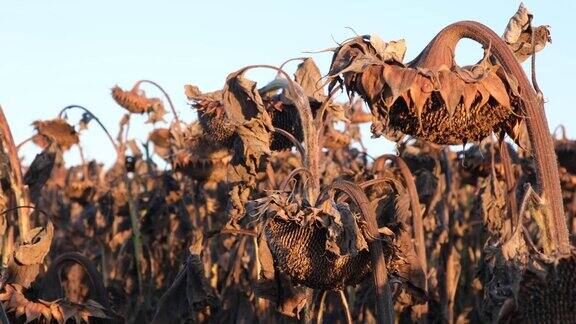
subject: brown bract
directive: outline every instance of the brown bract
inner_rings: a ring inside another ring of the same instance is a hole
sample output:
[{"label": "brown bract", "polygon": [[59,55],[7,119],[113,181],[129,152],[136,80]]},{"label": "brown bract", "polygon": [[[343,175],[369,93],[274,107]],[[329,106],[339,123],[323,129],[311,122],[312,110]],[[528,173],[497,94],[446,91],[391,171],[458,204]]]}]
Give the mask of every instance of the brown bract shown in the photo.
[{"label": "brown bract", "polygon": [[205,276],[201,256],[200,258],[201,241],[200,246],[196,248],[196,252],[194,248],[190,249],[192,253],[188,256],[173,282],[166,292],[161,298],[155,315],[151,323],[169,323],[180,321],[188,317],[191,311],[195,311],[210,307],[215,311],[218,307],[218,297]]},{"label": "brown bract", "polygon": [[52,142],[54,142],[59,145],[62,149],[67,150],[73,145],[79,142],[78,134],[72,126],[68,124],[66,120],[62,118],[55,119],[42,121],[40,120],[34,122],[33,125],[38,133],[33,138],[34,143],[40,147],[45,148]]}]

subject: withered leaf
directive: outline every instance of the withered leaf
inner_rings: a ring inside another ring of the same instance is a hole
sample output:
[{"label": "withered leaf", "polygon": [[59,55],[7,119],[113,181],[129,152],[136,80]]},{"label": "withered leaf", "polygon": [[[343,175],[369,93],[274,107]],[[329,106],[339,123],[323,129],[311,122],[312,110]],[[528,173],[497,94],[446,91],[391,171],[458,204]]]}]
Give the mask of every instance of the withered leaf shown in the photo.
[{"label": "withered leaf", "polygon": [[202,262],[199,255],[191,253],[188,257],[182,268],[178,273],[170,288],[161,297],[155,314],[152,323],[171,323],[180,321],[187,318],[192,310],[200,310],[206,307],[218,308],[218,298],[217,298],[204,274]]},{"label": "withered leaf", "polygon": [[325,101],[326,96],[322,87],[322,83],[321,81],[322,77],[319,69],[314,62],[312,58],[306,58],[303,62],[299,64],[294,76],[295,80],[302,88],[307,96],[319,102]]},{"label": "withered leaf", "polygon": [[39,227],[29,230],[26,237],[22,238],[21,244],[17,246],[8,265],[8,271],[11,282],[26,288],[35,280],[39,272],[45,257],[49,251],[52,240],[54,229],[51,221],[49,221],[46,227]]},{"label": "withered leaf", "polygon": [[256,87],[256,82],[244,78],[244,70],[240,70],[229,75],[226,81],[223,93],[223,99],[227,115],[231,123],[235,125],[241,125],[245,122],[249,121],[254,118],[267,115],[262,99]]},{"label": "withered leaf", "polygon": [[511,44],[516,43],[523,31],[528,30],[529,26],[532,19],[532,14],[527,10],[525,6],[521,3],[516,13],[511,17],[507,26],[505,30],[503,38],[505,39],[505,41]]},{"label": "withered leaf", "polygon": [[[513,17],[511,17],[503,35],[504,40],[508,43],[520,64],[532,55],[532,51],[538,52],[544,48],[547,42],[551,42],[550,32],[548,26],[542,26],[534,27],[531,25],[533,16],[521,3],[518,10]],[[534,45],[532,42],[532,36],[534,36]]]},{"label": "withered leaf", "polygon": [[259,258],[261,266],[261,274],[263,279],[269,280],[274,278],[275,272],[273,261],[273,257],[268,246],[265,236],[261,236],[258,244],[258,248]]},{"label": "withered leaf", "polygon": [[202,93],[198,87],[194,85],[185,85],[184,88],[186,97],[190,100],[196,100]]},{"label": "withered leaf", "polygon": [[35,201],[39,200],[41,190],[50,177],[56,160],[57,146],[52,144],[47,147],[39,154],[35,158],[26,172],[24,176],[24,181],[29,189],[31,198]]},{"label": "withered leaf", "polygon": [[148,138],[154,145],[154,152],[158,155],[163,158],[167,158],[170,152],[169,147],[170,149],[170,129],[166,128],[157,128],[150,132]]},{"label": "withered leaf", "polygon": [[258,158],[262,155],[266,155],[270,153],[269,146],[270,148],[271,135],[273,127],[271,119],[265,108],[261,97],[256,87],[256,83],[243,77],[244,70],[240,70],[229,75],[226,82],[223,93],[223,101],[227,116],[231,124],[235,126],[242,144],[235,147],[236,152],[247,161],[253,157]]},{"label": "withered leaf", "polygon": [[37,227],[28,231],[28,237],[24,238],[21,244],[16,249],[14,253],[14,257],[17,262],[23,265],[41,264],[49,251],[54,231],[54,228],[51,221],[48,222],[46,227]]},{"label": "withered leaf", "polygon": [[109,311],[106,310],[98,303],[89,299],[85,304],[80,304],[60,299],[52,301],[48,301],[40,299],[36,301],[29,300],[23,293],[22,288],[16,284],[7,284],[4,293],[0,294],[0,301],[4,302],[4,306],[7,313],[14,313],[14,320],[24,316],[25,323],[36,321],[43,322],[49,322],[54,321],[58,323],[66,323],[67,319],[72,319],[77,323],[83,322],[88,322],[92,319],[102,319],[109,320],[113,318],[108,315]]},{"label": "withered leaf", "polygon": [[370,36],[370,42],[376,51],[376,52],[383,61],[394,61],[402,64],[406,51],[405,39],[401,39],[397,41],[384,42],[378,35],[374,34]]}]

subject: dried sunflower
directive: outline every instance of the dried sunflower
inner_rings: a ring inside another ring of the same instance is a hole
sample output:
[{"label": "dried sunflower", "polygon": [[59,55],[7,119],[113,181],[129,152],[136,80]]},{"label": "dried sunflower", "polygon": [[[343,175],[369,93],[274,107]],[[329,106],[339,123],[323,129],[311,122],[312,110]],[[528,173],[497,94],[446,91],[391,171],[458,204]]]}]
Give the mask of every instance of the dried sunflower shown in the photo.
[{"label": "dried sunflower", "polygon": [[62,149],[67,150],[73,145],[79,142],[78,134],[72,126],[67,123],[65,119],[61,118],[43,121],[39,120],[34,122],[33,125],[37,132],[32,139],[35,144],[45,149],[52,141],[59,145]]},{"label": "dried sunflower", "polygon": [[576,141],[567,139],[565,134],[563,133],[562,137],[558,140],[555,141],[555,150],[558,157],[558,161],[560,166],[564,167],[568,172],[572,174],[576,174]]},{"label": "dried sunflower", "polygon": [[[414,61],[404,64],[396,59],[403,57],[404,47],[384,43],[376,36],[357,37],[342,45],[334,54],[330,75],[334,77],[341,75],[348,91],[359,93],[370,107],[375,118],[372,128],[374,135],[378,136],[387,132],[394,137],[394,133],[407,134],[439,144],[459,144],[483,139],[494,131],[498,132],[502,130],[512,134],[514,126],[519,122],[518,115],[522,114],[519,89],[515,78],[498,64],[491,62],[491,53],[486,51],[484,59],[474,66],[462,68],[456,65],[451,56],[446,60],[439,59],[433,50],[442,45],[443,34],[449,32],[445,29]],[[392,52],[391,46],[396,52]]]},{"label": "dried sunflower", "polygon": [[202,93],[196,86],[186,85],[185,88],[185,92],[188,99],[192,102],[192,106],[197,110],[198,119],[202,128],[206,134],[216,142],[226,146],[231,146],[233,141],[235,130],[234,126],[229,123],[225,115],[225,111],[222,101],[222,90],[208,93]]},{"label": "dried sunflower", "polygon": [[572,323],[576,322],[576,312],[573,306],[576,296],[576,257],[573,253],[554,260],[543,260],[536,258],[532,267],[527,268],[522,275],[516,297],[507,300],[499,314],[499,323]]},{"label": "dried sunflower", "polygon": [[[542,103],[508,44],[486,26],[474,21],[462,21],[450,25],[443,29],[414,60],[406,64],[402,63],[405,51],[403,41],[386,43],[376,36],[357,37],[336,48],[329,74],[332,88],[340,80],[349,92],[360,94],[370,107],[375,118],[371,131],[377,136],[384,134],[397,140],[405,133],[438,144],[460,144],[483,139],[494,132],[501,135],[505,133],[515,139],[524,122],[528,129],[537,167],[538,184],[550,206],[550,218],[553,240],[560,251],[567,252],[570,246],[563,208],[556,158]],[[455,47],[461,38],[471,38],[485,47],[485,57],[475,66],[460,68],[454,60]]]},{"label": "dried sunflower", "polygon": [[118,86],[114,86],[112,89],[112,97],[120,106],[132,113],[140,114],[149,113],[149,118],[147,122],[151,123],[155,123],[159,121],[164,121],[163,117],[166,112],[162,101],[158,98],[150,98],[146,97],[145,92],[139,88],[138,84],[129,91],[124,91]]},{"label": "dried sunflower", "polygon": [[227,174],[227,166],[231,158],[231,156],[228,149],[213,141],[213,139],[204,134],[197,123],[193,123],[183,130],[171,129],[171,137],[170,141],[174,144],[174,152],[171,160],[174,170],[178,171],[196,180],[218,182],[224,180]]}]

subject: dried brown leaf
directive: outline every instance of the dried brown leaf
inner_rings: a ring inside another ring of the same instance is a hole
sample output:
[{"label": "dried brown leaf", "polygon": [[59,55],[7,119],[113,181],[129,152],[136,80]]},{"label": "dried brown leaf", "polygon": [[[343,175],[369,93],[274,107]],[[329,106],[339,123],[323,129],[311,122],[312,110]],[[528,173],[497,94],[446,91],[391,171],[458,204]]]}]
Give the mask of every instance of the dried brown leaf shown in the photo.
[{"label": "dried brown leaf", "polygon": [[37,155],[24,175],[24,183],[28,186],[31,199],[34,201],[39,201],[41,190],[50,178],[56,161],[57,149],[54,145],[50,145]]},{"label": "dried brown leaf", "polygon": [[170,287],[161,297],[155,314],[152,323],[173,323],[187,318],[193,310],[197,311],[207,307],[214,309],[218,307],[218,299],[205,276],[202,261],[199,255],[195,254],[190,254]]},{"label": "dried brown leaf", "polygon": [[299,64],[294,76],[295,80],[302,88],[307,96],[319,102],[325,101],[326,96],[322,87],[322,83],[321,81],[322,77],[319,69],[311,58],[306,58],[303,62]]},{"label": "dried brown leaf", "polygon": [[[508,44],[514,53],[518,61],[521,63],[523,62],[532,55],[532,51],[538,52],[544,48],[548,42],[551,42],[549,26],[542,26],[534,27],[531,25],[533,16],[521,3],[518,10],[513,17],[511,17],[503,35],[503,38]],[[533,43],[532,36],[534,36],[534,45]]]},{"label": "dried brown leaf", "polygon": [[379,57],[384,61],[394,61],[399,63],[403,62],[406,51],[405,39],[401,39],[397,41],[384,42],[378,35],[374,34],[370,36],[370,42],[372,46],[375,50]]}]

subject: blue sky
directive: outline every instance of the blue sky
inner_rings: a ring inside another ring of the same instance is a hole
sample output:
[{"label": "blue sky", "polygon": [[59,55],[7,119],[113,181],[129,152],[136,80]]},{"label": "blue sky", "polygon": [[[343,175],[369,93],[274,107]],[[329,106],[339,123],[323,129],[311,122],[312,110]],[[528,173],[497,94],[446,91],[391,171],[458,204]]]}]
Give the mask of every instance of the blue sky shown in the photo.
[{"label": "blue sky", "polygon": [[[135,81],[144,78],[154,80],[163,86],[171,96],[183,120],[192,120],[195,115],[186,102],[183,90],[184,84],[194,84],[206,91],[221,88],[228,73],[250,64],[279,64],[289,58],[303,56],[302,52],[319,50],[333,46],[334,40],[342,40],[353,35],[347,27],[351,27],[360,34],[379,34],[384,40],[405,39],[408,47],[406,59],[414,58],[443,26],[459,20],[478,20],[502,34],[510,16],[517,10],[520,1],[341,1],[236,1],[232,2],[154,1],[63,1],[37,0],[11,1],[5,0],[0,3],[0,99],[17,143],[27,138],[34,132],[30,125],[34,120],[53,118],[62,107],[71,104],[83,105],[90,109],[116,134],[119,120],[124,111],[113,102],[109,89],[116,84],[129,89]],[[576,4],[572,1],[524,1],[535,17],[535,24],[551,25],[553,43],[537,56],[538,80],[547,101],[546,107],[551,129],[560,123],[567,126],[569,135],[573,135],[576,124],[576,112],[572,95],[576,91],[570,78],[576,74],[574,22],[576,18]],[[115,158],[113,150],[100,130],[93,125],[81,137],[87,158],[110,162]],[[462,41],[456,53],[457,61],[462,65],[473,63],[483,54],[480,46],[471,41]],[[383,139],[368,140],[370,133],[365,131],[369,152],[375,155],[394,149]],[[144,118],[133,118],[131,134],[144,141],[150,128]],[[325,74],[332,55],[324,53],[312,55]],[[256,72],[248,75],[264,83],[273,77],[273,72]],[[32,145],[26,145],[22,151],[28,161],[38,150]],[[78,153],[74,150],[65,157],[72,163],[78,161]],[[155,89],[144,87],[149,95],[161,96]],[[71,120],[76,121],[80,114],[70,113]],[[287,68],[292,73],[296,63]]]}]

